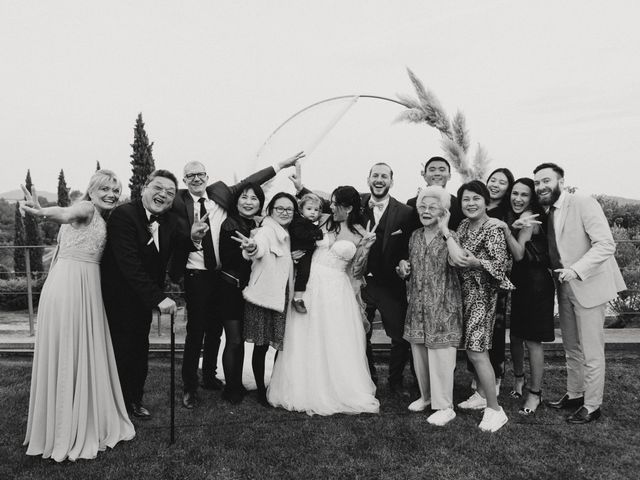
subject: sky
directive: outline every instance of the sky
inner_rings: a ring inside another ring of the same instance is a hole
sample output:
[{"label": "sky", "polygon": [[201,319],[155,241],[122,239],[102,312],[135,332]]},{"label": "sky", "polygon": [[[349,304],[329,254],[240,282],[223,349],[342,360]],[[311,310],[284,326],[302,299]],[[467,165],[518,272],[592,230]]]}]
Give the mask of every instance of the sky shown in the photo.
[{"label": "sky", "polygon": [[[303,181],[309,187],[326,191],[348,183],[364,191],[370,165],[383,160],[394,168],[393,196],[405,201],[421,186],[420,165],[431,156],[442,155],[439,132],[426,125],[415,125],[394,121],[404,108],[390,102],[359,99],[328,132],[347,101],[329,102],[306,112],[285,125],[265,146],[265,142],[281,123],[304,107],[330,97],[352,94],[392,97],[399,93],[415,94],[405,70],[409,67],[438,98],[451,117],[458,109],[465,114],[473,148],[480,143],[492,159],[489,169],[508,166],[517,177],[530,175],[536,164],[552,160],[566,169],[566,183],[586,192],[640,198],[637,177],[640,172],[640,52],[640,3],[633,1],[459,1],[455,2],[358,0],[324,1],[287,0],[181,1],[62,1],[0,0],[0,62],[2,66],[0,105],[0,193],[17,188],[29,168],[36,187],[55,192],[60,168],[71,188],[83,191],[98,161],[128,184],[135,118],[142,112],[157,167],[170,169],[181,179],[184,163],[197,159],[206,165],[212,180],[232,181],[305,148],[311,153],[303,163]],[[291,188],[284,172],[273,188]],[[461,182],[456,174],[449,185],[452,192]]]}]

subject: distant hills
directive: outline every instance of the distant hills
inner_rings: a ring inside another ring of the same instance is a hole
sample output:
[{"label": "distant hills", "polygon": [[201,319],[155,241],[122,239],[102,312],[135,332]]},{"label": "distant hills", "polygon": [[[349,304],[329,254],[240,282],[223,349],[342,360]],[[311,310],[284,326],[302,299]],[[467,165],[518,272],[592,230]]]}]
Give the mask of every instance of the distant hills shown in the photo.
[{"label": "distant hills", "polygon": [[640,205],[640,200],[632,199],[610,195],[602,195],[615,201],[619,203],[617,204],[624,205]]},{"label": "distant hills", "polygon": [[[6,200],[11,203],[24,199],[24,196],[21,190],[17,189],[8,192],[0,193],[0,197]],[[42,191],[38,190],[37,193],[39,197],[44,197],[50,202],[57,202],[57,193],[54,193],[46,191]]]}]

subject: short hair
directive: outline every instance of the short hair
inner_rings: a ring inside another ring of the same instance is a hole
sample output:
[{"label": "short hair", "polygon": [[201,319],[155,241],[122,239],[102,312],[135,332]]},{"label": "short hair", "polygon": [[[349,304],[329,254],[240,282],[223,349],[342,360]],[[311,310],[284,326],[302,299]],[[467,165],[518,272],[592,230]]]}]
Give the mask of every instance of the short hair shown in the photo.
[{"label": "short hair", "polygon": [[321,209],[323,204],[323,200],[317,195],[313,193],[307,193],[298,201],[299,209],[302,209],[307,203],[311,203],[315,204]]},{"label": "short hair", "polygon": [[278,192],[272,197],[267,206],[267,214],[270,215],[272,214],[275,206],[276,201],[281,198],[286,198],[291,201],[294,209],[293,216],[295,216],[299,214],[297,202],[294,196],[286,192]]},{"label": "short hair", "polygon": [[487,206],[489,205],[490,201],[490,194],[488,189],[486,185],[482,182],[478,180],[472,180],[472,181],[465,183],[461,185],[457,192],[457,196],[460,201],[464,191],[467,190],[482,196],[484,199]]},{"label": "short hair", "polygon": [[437,161],[445,163],[447,167],[449,172],[451,172],[451,166],[449,162],[445,158],[438,156],[434,156],[429,159],[424,166],[423,172],[426,172],[429,165],[432,163]]},{"label": "short hair", "polygon": [[197,165],[201,166],[205,172],[206,174],[206,168],[204,164],[202,162],[198,161],[189,161],[191,162],[187,162],[183,168],[183,175],[186,173],[184,173],[187,168],[188,167],[192,166]]},{"label": "short hair", "polygon": [[556,164],[551,162],[547,162],[539,165],[533,170],[534,175],[535,174],[539,171],[546,168],[550,168],[551,169],[558,174],[559,178],[564,178],[564,169]]},{"label": "short hair", "polygon": [[372,171],[374,167],[379,166],[385,166],[389,169],[390,173],[390,178],[393,178],[393,171],[391,167],[386,163],[384,162],[378,162],[371,166],[368,177],[369,176],[370,176]]},{"label": "short hair", "polygon": [[174,183],[176,190],[178,190],[178,182],[174,174],[168,170],[162,169],[158,169],[151,172],[144,183],[145,188],[154,178],[159,177],[166,178],[170,180]]},{"label": "short hair", "polygon": [[442,186],[436,185],[432,185],[421,188],[418,193],[416,201],[416,208],[422,203],[423,199],[428,198],[436,198],[444,209],[450,209],[451,200],[450,196]]},{"label": "short hair", "polygon": [[238,213],[237,204],[239,199],[243,194],[249,190],[252,190],[258,199],[259,201],[259,208],[258,212],[262,212],[264,205],[265,199],[265,195],[263,190],[260,185],[249,182],[244,184],[243,184],[242,188],[237,191],[234,197],[232,205],[230,205],[230,209],[233,214]]},{"label": "short hair", "polygon": [[110,184],[116,183],[118,187],[122,190],[122,184],[121,182],[113,171],[105,169],[102,169],[95,172],[90,179],[85,193],[81,200],[90,200],[90,193],[96,190],[105,185]]}]

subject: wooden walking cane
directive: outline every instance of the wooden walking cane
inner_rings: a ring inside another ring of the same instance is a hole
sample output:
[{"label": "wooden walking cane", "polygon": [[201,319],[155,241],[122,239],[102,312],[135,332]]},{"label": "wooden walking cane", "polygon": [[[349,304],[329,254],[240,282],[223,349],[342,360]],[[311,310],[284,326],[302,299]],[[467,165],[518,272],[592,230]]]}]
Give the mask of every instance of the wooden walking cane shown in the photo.
[{"label": "wooden walking cane", "polygon": [[170,370],[171,372],[170,389],[170,445],[174,444],[175,440],[175,311],[170,314]]}]

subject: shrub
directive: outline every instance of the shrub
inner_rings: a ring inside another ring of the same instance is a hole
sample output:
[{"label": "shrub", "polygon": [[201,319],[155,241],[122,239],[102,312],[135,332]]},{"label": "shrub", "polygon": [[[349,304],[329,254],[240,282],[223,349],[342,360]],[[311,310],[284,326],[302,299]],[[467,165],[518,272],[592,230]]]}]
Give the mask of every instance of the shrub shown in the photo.
[{"label": "shrub", "polygon": [[[27,281],[23,276],[19,278],[5,279],[0,279],[0,308],[7,310],[23,310],[28,308]],[[40,293],[45,279],[44,275],[34,278],[32,285],[33,300],[34,308],[38,304]]]}]

